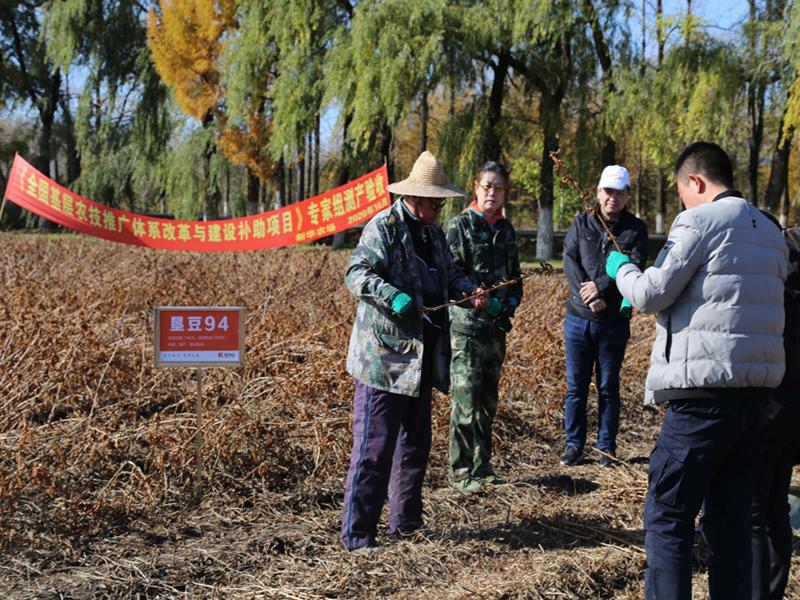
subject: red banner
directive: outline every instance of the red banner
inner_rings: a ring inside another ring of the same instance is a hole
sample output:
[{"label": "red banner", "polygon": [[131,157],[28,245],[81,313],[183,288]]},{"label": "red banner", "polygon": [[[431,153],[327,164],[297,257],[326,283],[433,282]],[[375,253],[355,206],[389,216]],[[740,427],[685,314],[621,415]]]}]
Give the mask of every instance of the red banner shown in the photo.
[{"label": "red banner", "polygon": [[113,241],[159,249],[209,252],[255,250],[281,247],[314,240],[346,229],[367,220],[380,210],[390,205],[390,198],[386,187],[388,178],[386,165],[330,191],[286,207],[247,217],[213,221],[188,221],[157,218],[120,210],[89,200],[71,192],[45,176],[17,155],[13,164],[5,193],[6,198],[38,215],[78,232]]}]

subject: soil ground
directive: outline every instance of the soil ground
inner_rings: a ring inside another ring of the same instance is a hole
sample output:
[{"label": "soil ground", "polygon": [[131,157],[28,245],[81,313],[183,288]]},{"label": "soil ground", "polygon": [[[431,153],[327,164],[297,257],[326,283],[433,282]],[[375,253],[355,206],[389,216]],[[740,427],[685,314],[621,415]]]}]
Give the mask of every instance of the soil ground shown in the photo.
[{"label": "soil ground", "polygon": [[[510,338],[495,433],[495,469],[510,482],[469,496],[449,488],[446,476],[448,397],[437,393],[434,402],[434,443],[424,491],[427,530],[404,539],[380,535],[381,551],[363,555],[342,551],[338,540],[343,486],[351,442],[349,428],[352,382],[343,369],[355,303],[341,283],[349,254],[321,249],[299,249],[241,255],[205,255],[156,252],[67,236],[52,239],[2,233],[0,240],[0,549],[0,598],[454,598],[535,599],[642,598],[644,564],[642,517],[648,455],[658,431],[660,412],[640,404],[652,337],[653,317],[635,315],[623,375],[623,406],[617,467],[602,468],[591,450],[582,466],[562,467],[561,401],[564,389],[562,326],[566,286],[562,273],[530,277]],[[152,309],[168,305],[241,305],[247,307],[247,367],[241,370],[207,370],[204,378],[204,472],[198,488],[194,461],[193,370],[152,368]],[[704,551],[698,546],[693,598],[707,595]],[[797,558],[786,598],[800,598]]]}]

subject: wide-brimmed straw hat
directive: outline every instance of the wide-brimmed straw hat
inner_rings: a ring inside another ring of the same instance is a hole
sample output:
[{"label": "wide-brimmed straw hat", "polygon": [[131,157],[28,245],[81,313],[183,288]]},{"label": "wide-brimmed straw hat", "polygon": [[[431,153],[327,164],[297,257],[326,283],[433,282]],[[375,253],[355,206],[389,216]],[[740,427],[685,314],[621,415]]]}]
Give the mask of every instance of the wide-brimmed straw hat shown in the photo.
[{"label": "wide-brimmed straw hat", "polygon": [[445,198],[459,196],[466,196],[466,193],[452,185],[447,181],[442,164],[432,153],[426,150],[417,159],[408,178],[387,186],[388,191],[395,194],[410,196],[436,198]]}]

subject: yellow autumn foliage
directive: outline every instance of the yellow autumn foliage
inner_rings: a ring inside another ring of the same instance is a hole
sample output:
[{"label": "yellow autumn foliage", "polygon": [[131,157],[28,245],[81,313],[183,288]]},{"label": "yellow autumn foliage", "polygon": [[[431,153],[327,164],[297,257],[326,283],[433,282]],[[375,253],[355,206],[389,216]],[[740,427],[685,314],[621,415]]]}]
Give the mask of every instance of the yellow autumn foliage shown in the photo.
[{"label": "yellow autumn foliage", "polygon": [[159,0],[160,13],[151,8],[148,15],[148,44],[155,67],[161,78],[174,91],[176,102],[185,113],[204,123],[210,116],[216,120],[219,132],[216,144],[219,149],[232,163],[245,166],[262,181],[274,175],[274,164],[267,151],[270,129],[263,112],[263,99],[256,94],[249,114],[241,124],[230,123],[226,115],[218,106],[224,92],[221,83],[220,68],[221,56],[231,32],[237,28],[237,11],[240,0]]},{"label": "yellow autumn foliage", "polygon": [[270,157],[267,146],[269,141],[271,124],[267,123],[262,111],[255,109],[245,119],[245,126],[234,126],[221,119],[220,134],[217,144],[220,150],[233,164],[244,165],[261,181],[271,178],[275,173],[275,164]]},{"label": "yellow autumn foliage", "polygon": [[160,14],[151,8],[148,14],[148,44],[156,70],[164,82],[174,90],[176,101],[183,111],[202,122],[214,108],[220,97],[220,73],[218,69],[219,59],[225,47],[224,35],[227,31],[235,28],[237,24],[236,16],[239,0],[159,0]]}]

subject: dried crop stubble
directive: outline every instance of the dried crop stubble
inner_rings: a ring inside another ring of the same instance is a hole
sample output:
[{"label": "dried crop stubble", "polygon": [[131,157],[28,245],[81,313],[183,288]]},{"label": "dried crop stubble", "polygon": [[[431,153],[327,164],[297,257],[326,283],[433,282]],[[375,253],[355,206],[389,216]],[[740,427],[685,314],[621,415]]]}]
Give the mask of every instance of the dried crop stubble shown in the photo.
[{"label": "dried crop stubble", "polygon": [[330,403],[329,398],[345,398],[351,385],[343,375],[341,355],[349,329],[352,299],[340,292],[345,254],[283,252],[216,256],[161,253],[78,239],[56,241],[8,236],[4,250],[0,391],[5,409],[0,421],[4,451],[0,467],[0,495],[4,503],[3,519],[9,524],[3,545],[20,548],[30,527],[65,535],[94,532],[183,502],[192,481],[194,424],[191,412],[194,390],[191,370],[157,370],[152,367],[151,310],[158,305],[245,305],[248,309],[249,366],[243,370],[208,370],[205,378],[206,422],[205,431],[209,489],[237,497],[261,489],[289,488],[316,470],[333,472],[342,462],[348,417],[346,403]]},{"label": "dried crop stubble", "polygon": [[[343,482],[349,456],[352,385],[343,364],[356,303],[341,284],[348,253],[303,249],[259,253],[208,255],[156,252],[80,238],[41,238],[5,234],[0,245],[2,293],[0,297],[0,541],[0,591],[11,597],[43,597],[56,591],[72,597],[197,596],[304,598],[365,597],[627,598],[641,596],[641,508],[645,485],[646,456],[658,419],[639,405],[652,333],[652,318],[636,316],[623,379],[622,468],[604,471],[592,461],[573,470],[560,469],[561,401],[564,392],[562,324],[566,285],[561,275],[530,277],[509,343],[495,434],[496,466],[513,484],[469,498],[446,487],[447,397],[437,393],[434,408],[434,444],[425,488],[428,534],[408,540],[390,541],[378,558],[342,554],[337,539]],[[151,317],[155,305],[244,305],[247,309],[247,368],[208,370],[204,379],[205,495],[201,504],[192,503],[194,382],[191,370],[152,368]]]}]

